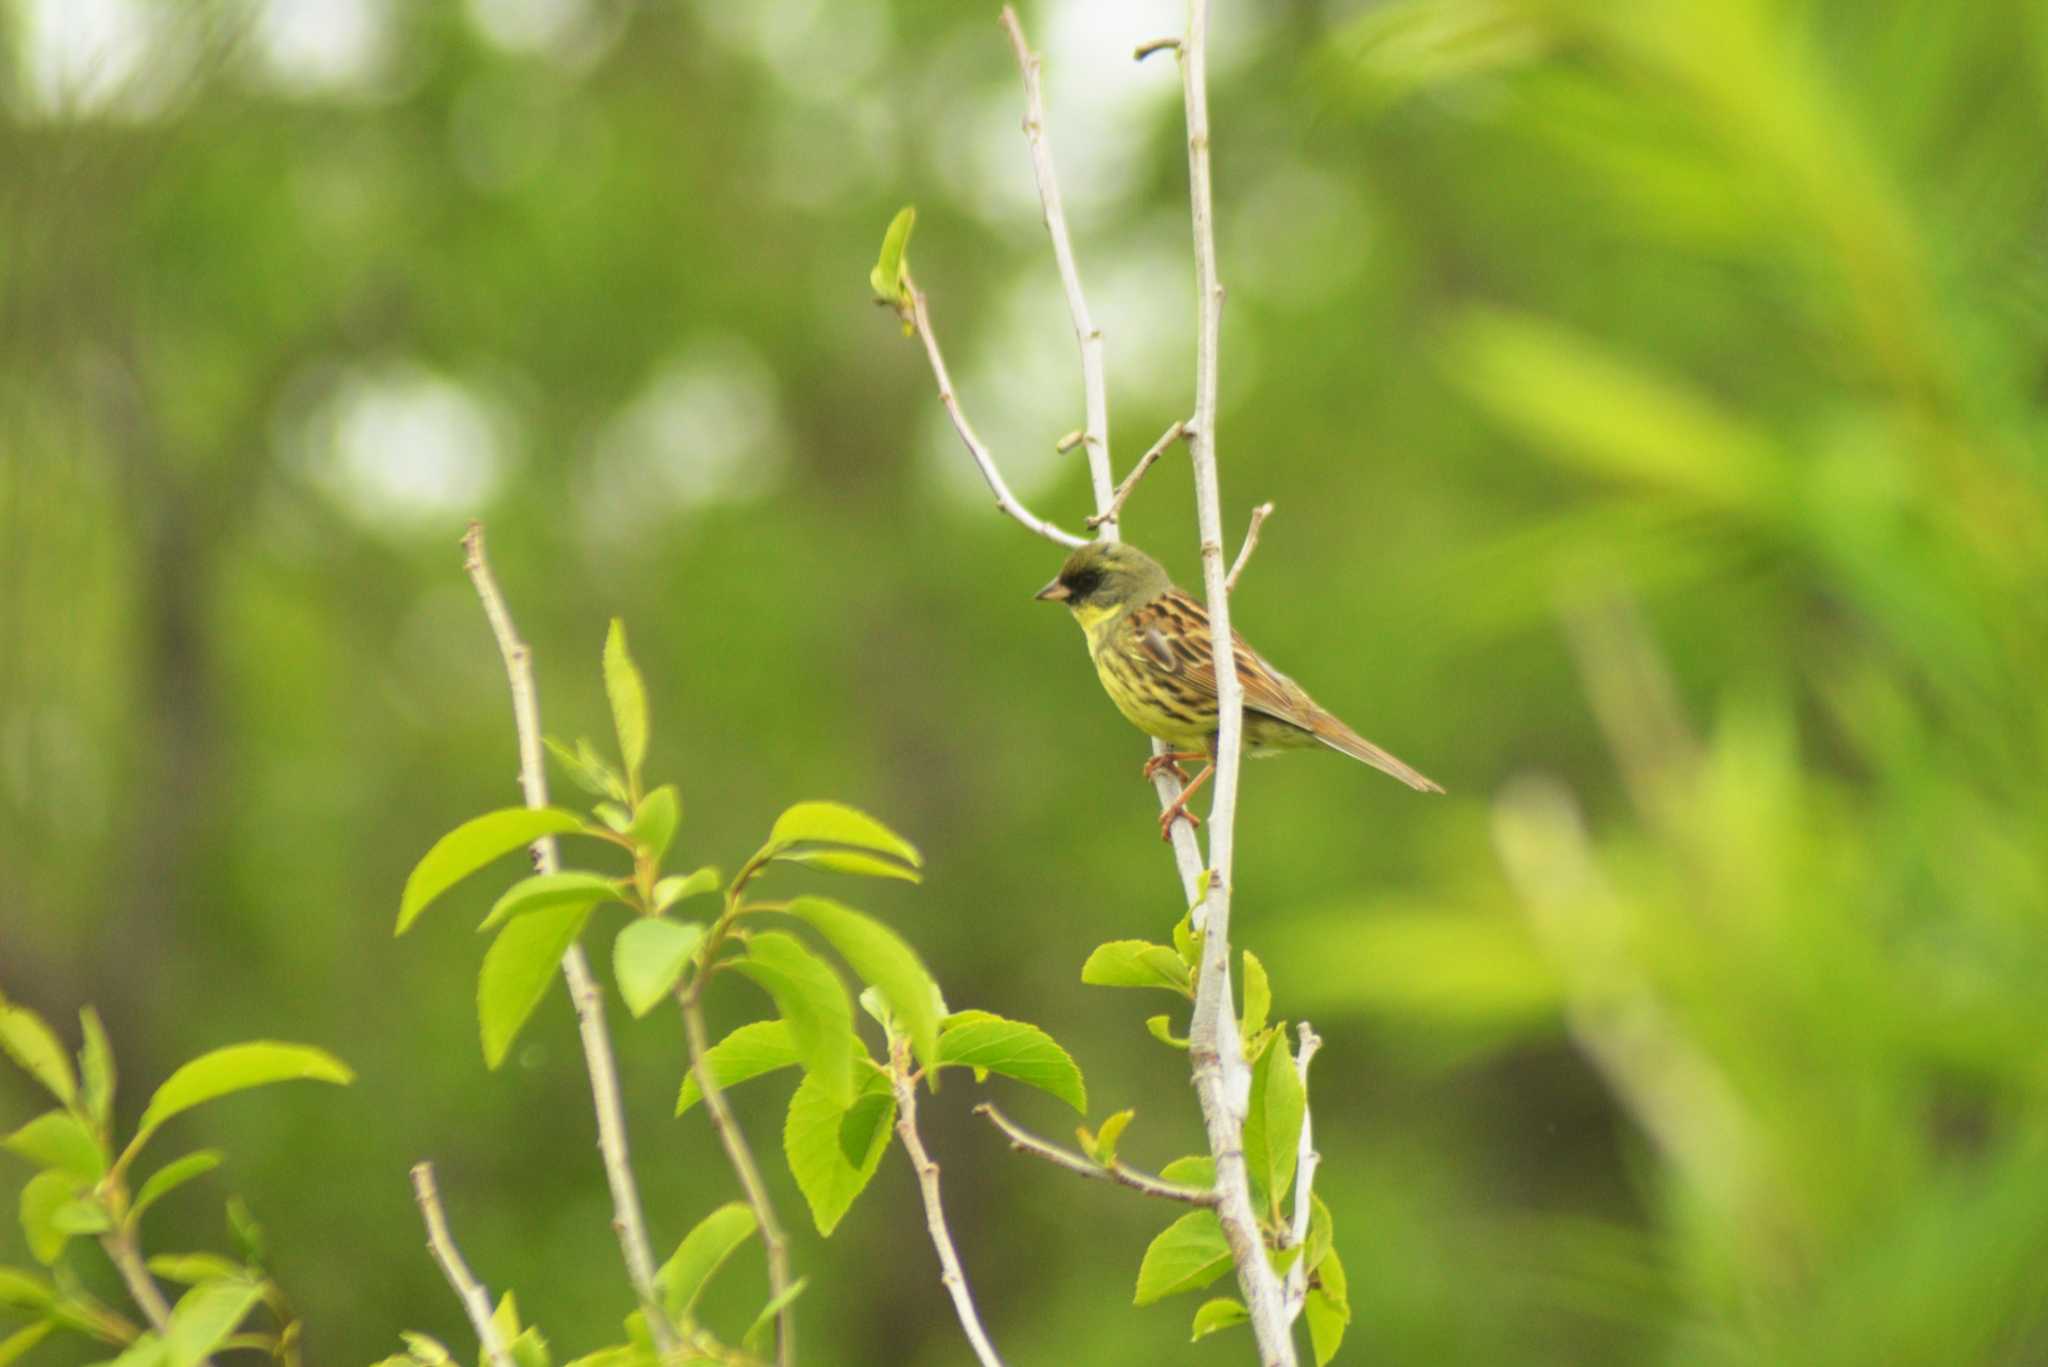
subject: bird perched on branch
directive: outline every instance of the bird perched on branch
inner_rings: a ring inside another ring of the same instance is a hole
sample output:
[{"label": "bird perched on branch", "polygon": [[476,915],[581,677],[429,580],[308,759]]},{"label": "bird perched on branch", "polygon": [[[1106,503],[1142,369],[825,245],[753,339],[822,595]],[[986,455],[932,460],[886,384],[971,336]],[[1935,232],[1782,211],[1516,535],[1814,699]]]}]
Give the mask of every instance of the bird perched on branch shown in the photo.
[{"label": "bird perched on branch", "polygon": [[[1055,579],[1034,595],[1040,600],[1066,603],[1083,630],[1102,685],[1123,715],[1141,730],[1171,747],[1146,762],[1142,773],[1150,780],[1163,768],[1172,768],[1186,786],[1159,817],[1162,840],[1177,817],[1201,824],[1185,803],[1213,775],[1220,714],[1209,620],[1203,605],[1173,585],[1164,567],[1128,543],[1093,542],[1075,549]],[[1317,703],[1297,683],[1273,668],[1233,631],[1236,670],[1243,694],[1243,743],[1245,752],[1256,756],[1323,745],[1375,767],[1422,792],[1442,793],[1440,785],[1357,733]],[[1202,759],[1208,763],[1190,783],[1179,764]]]}]

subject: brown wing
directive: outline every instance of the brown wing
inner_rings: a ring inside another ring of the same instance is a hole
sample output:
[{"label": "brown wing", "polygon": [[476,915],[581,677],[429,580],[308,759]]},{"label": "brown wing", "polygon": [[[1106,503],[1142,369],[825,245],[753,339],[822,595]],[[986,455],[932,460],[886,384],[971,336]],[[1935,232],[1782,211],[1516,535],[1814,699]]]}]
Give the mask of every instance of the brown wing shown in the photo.
[{"label": "brown wing", "polygon": [[[1233,652],[1246,710],[1292,725],[1334,749],[1372,765],[1420,791],[1443,792],[1440,786],[1396,757],[1361,736],[1313,700],[1302,687],[1270,665],[1233,630]],[[1161,668],[1211,698],[1217,695],[1210,624],[1204,607],[1179,589],[1172,589],[1132,612],[1131,627],[1141,648]]]}]

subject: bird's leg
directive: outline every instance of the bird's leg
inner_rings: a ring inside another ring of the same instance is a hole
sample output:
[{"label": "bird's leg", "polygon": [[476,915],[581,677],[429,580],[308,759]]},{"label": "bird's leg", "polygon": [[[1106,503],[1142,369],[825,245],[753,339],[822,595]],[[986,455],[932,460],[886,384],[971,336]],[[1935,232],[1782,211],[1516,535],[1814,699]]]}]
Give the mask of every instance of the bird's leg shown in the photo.
[{"label": "bird's leg", "polygon": [[1160,818],[1161,837],[1163,841],[1170,839],[1171,825],[1175,819],[1187,819],[1196,830],[1202,825],[1201,819],[1193,813],[1186,810],[1186,804],[1195,791],[1213,776],[1216,765],[1211,758],[1209,763],[1162,812]]},{"label": "bird's leg", "polygon": [[1153,780],[1162,769],[1171,769],[1182,783],[1186,784],[1186,775],[1179,768],[1181,762],[1207,758],[1206,752],[1189,752],[1168,750],[1152,756],[1143,764],[1142,777],[1148,781]]}]

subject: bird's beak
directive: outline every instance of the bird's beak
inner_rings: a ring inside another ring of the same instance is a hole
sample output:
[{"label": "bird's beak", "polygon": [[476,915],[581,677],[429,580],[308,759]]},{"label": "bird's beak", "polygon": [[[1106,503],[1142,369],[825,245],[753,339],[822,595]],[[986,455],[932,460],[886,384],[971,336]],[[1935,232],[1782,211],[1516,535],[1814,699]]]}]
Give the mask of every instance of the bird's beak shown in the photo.
[{"label": "bird's beak", "polygon": [[1067,601],[1071,596],[1071,590],[1059,580],[1055,579],[1039,590],[1034,596],[1036,600],[1055,602]]}]

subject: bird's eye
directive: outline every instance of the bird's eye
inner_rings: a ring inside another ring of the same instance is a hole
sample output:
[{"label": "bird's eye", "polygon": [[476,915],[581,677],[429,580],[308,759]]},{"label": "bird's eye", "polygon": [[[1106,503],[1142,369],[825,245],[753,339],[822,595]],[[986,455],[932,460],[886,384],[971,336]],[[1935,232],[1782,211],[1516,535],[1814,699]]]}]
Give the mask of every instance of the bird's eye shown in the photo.
[{"label": "bird's eye", "polygon": [[1089,569],[1081,572],[1068,581],[1067,585],[1072,600],[1078,602],[1087,600],[1100,585],[1102,577],[1100,570]]}]

